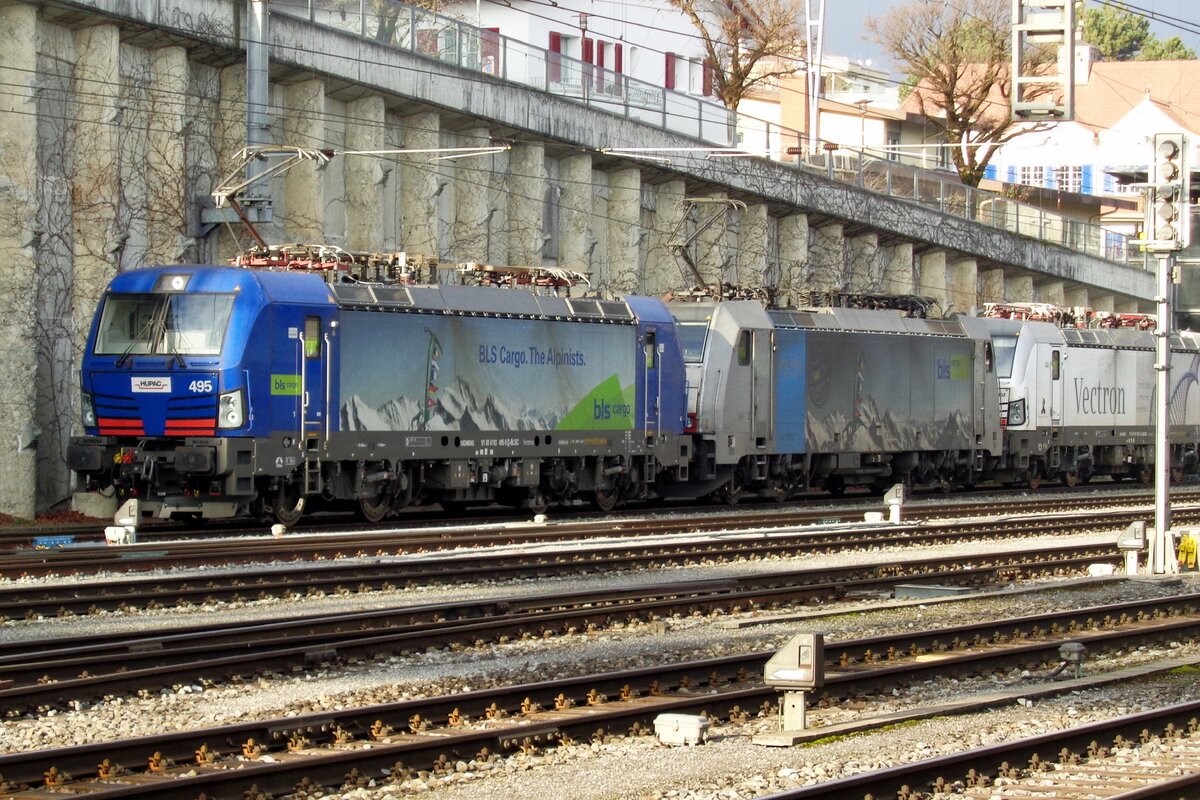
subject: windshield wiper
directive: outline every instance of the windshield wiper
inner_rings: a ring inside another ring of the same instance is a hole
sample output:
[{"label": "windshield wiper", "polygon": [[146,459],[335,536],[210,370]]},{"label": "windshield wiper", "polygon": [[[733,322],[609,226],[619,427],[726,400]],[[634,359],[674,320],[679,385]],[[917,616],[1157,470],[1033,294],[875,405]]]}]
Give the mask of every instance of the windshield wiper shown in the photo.
[{"label": "windshield wiper", "polygon": [[133,353],[133,351],[136,347],[153,341],[154,332],[160,316],[159,308],[156,308],[154,313],[149,317],[138,332],[115,362],[115,366],[119,368],[123,366]]}]

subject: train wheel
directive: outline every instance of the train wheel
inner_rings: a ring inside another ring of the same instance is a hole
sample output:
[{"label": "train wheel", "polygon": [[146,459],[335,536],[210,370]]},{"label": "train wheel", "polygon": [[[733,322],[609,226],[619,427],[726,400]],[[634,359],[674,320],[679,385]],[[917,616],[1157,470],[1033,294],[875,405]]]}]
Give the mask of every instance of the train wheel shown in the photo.
[{"label": "train wheel", "polygon": [[282,484],[276,494],[272,503],[271,512],[276,522],[289,527],[295,525],[302,517],[305,505],[305,498],[300,489],[299,485],[294,482],[289,481]]},{"label": "train wheel", "polygon": [[840,497],[844,495],[846,488],[844,480],[841,476],[833,476],[825,480],[825,488],[833,497]]},{"label": "train wheel", "polygon": [[741,498],[741,488],[733,481],[717,490],[714,495],[718,502],[730,506],[734,506],[738,504]]},{"label": "train wheel", "polygon": [[1144,485],[1151,485],[1154,481],[1154,472],[1152,465],[1142,464],[1137,467],[1136,477],[1139,482]]},{"label": "train wheel", "polygon": [[1063,485],[1069,488],[1075,488],[1080,482],[1078,471],[1074,470],[1063,471],[1061,477],[1061,481]]},{"label": "train wheel", "polygon": [[359,498],[358,503],[358,513],[366,522],[377,523],[383,520],[391,509],[391,498],[386,490],[386,486],[382,486],[375,496],[368,498]]},{"label": "train wheel", "polygon": [[1170,470],[1170,483],[1180,483],[1183,481],[1184,471],[1182,467],[1172,467]]},{"label": "train wheel", "polygon": [[618,491],[612,486],[595,489],[593,500],[595,507],[600,511],[604,513],[609,513],[616,507],[619,497]]},{"label": "train wheel", "polygon": [[1027,472],[1026,482],[1029,489],[1035,491],[1041,486],[1042,480],[1042,476],[1038,469],[1031,467]]}]

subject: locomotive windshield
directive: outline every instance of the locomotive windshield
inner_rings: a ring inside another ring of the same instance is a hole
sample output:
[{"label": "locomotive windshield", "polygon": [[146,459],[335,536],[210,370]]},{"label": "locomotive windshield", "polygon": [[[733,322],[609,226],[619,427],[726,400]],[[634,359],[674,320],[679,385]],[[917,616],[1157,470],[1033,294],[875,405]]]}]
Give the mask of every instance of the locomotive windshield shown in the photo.
[{"label": "locomotive windshield", "polygon": [[230,294],[112,294],[105,298],[94,350],[95,355],[117,355],[121,356],[158,354],[174,356],[220,354],[234,299]]},{"label": "locomotive windshield", "polygon": [[697,322],[687,322],[676,320],[676,332],[685,363],[701,363],[709,325],[707,321]]},{"label": "locomotive windshield", "polygon": [[992,342],[995,355],[996,372],[997,378],[1011,378],[1017,341],[1017,336],[994,336]]}]

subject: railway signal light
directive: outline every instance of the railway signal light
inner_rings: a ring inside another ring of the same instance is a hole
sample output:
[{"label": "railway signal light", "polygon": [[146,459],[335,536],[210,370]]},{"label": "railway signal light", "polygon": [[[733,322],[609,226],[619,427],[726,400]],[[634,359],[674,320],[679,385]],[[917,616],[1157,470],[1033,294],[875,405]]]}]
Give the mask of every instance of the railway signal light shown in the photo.
[{"label": "railway signal light", "polygon": [[1154,160],[1151,170],[1150,180],[1151,188],[1147,218],[1148,235],[1155,250],[1179,250],[1190,244],[1190,174],[1187,162],[1187,143],[1183,133],[1161,133],[1154,136]]}]

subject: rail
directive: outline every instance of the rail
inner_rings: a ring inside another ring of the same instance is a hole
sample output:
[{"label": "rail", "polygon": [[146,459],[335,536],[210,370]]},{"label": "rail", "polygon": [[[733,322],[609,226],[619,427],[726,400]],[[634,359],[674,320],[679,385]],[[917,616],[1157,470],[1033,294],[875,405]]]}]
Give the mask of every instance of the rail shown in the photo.
[{"label": "rail", "polygon": [[[640,81],[616,71],[525,43],[494,31],[394,0],[272,0],[269,11],[305,20],[315,25],[390,46],[501,81],[524,86],[721,148],[733,148],[892,197],[934,208],[951,215],[1119,263],[1142,265],[1142,257],[1126,236],[961,183],[950,174],[903,163],[894,150],[849,148],[832,142],[810,142],[802,132],[736,112],[701,97]],[[787,155],[789,148],[807,153],[802,156]]]}]

